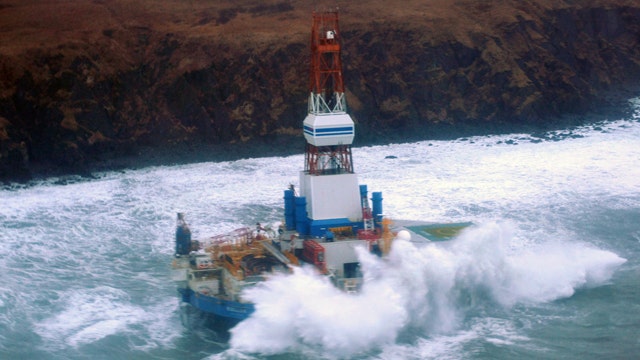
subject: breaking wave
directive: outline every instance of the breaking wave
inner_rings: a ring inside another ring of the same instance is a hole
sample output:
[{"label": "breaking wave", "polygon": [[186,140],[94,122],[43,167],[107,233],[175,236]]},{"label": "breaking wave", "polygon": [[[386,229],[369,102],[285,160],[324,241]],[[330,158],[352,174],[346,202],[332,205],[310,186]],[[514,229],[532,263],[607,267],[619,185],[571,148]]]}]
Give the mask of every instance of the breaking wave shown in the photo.
[{"label": "breaking wave", "polygon": [[[231,348],[226,354],[252,354],[269,355],[289,352],[319,354],[326,358],[345,358],[364,353],[398,347],[398,339],[409,329],[420,332],[425,337],[451,334],[469,314],[486,305],[509,307],[519,303],[541,303],[571,296],[577,289],[606,283],[618,267],[626,261],[614,253],[575,243],[542,243],[523,248],[513,247],[514,239],[510,225],[491,223],[471,228],[449,243],[433,243],[418,245],[405,240],[396,240],[388,259],[381,259],[363,251],[359,252],[365,278],[365,283],[361,293],[353,295],[336,290],[327,278],[317,275],[311,267],[296,268],[292,275],[278,275],[245,293],[246,297],[256,303],[256,313],[232,329]],[[473,334],[457,335],[473,337]]]}]

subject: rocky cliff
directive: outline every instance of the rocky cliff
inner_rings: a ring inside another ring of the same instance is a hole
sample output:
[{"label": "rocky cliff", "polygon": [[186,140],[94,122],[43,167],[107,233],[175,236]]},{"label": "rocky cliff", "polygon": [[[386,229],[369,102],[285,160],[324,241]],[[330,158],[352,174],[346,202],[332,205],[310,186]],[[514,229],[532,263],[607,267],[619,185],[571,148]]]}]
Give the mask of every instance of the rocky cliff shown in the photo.
[{"label": "rocky cliff", "polygon": [[[195,1],[175,0],[112,0],[74,1],[0,0],[0,179],[27,178],[39,172],[86,170],[122,157],[134,157],[143,149],[189,149],[183,144],[222,145],[209,149],[213,157],[231,143],[236,151],[260,143],[263,147],[285,151],[292,137],[297,140],[290,151],[301,152],[300,124],[306,113],[310,18],[313,10],[308,1],[290,0]],[[471,0],[372,0],[361,4],[339,3],[348,105],[358,127],[360,143],[396,139],[410,135],[412,139],[514,129],[538,129],[554,125],[559,118],[621,106],[640,86],[640,4],[630,0],[501,0],[493,1]],[[336,6],[336,2],[318,3],[315,8]]]}]

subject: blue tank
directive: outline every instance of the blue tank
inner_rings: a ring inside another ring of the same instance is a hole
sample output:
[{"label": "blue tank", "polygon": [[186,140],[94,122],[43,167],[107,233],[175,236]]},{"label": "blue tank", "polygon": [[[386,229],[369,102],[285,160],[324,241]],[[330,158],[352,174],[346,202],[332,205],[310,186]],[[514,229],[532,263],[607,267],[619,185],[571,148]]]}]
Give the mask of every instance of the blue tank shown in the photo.
[{"label": "blue tank", "polygon": [[296,220],[295,211],[296,211],[295,204],[295,198],[294,191],[290,189],[284,190],[284,205],[285,225],[287,230],[294,230],[296,227],[295,218]]},{"label": "blue tank", "polygon": [[306,208],[306,197],[301,196],[295,198],[296,211],[295,210],[296,231],[301,235],[307,235],[308,233],[309,222],[308,220]]},{"label": "blue tank", "polygon": [[372,192],[372,215],[374,219],[375,225],[376,223],[378,227],[382,219],[383,211],[382,202],[383,200],[382,196],[382,192]]}]

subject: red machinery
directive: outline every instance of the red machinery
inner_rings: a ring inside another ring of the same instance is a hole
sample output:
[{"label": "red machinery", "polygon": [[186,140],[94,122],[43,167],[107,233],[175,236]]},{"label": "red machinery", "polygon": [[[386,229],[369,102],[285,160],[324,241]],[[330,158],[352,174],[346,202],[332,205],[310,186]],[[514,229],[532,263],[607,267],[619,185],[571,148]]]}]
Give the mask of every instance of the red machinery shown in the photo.
[{"label": "red machinery", "polygon": [[322,274],[326,274],[325,250],[323,246],[317,242],[313,240],[305,240],[303,244],[303,256],[304,260],[308,262],[313,264]]}]

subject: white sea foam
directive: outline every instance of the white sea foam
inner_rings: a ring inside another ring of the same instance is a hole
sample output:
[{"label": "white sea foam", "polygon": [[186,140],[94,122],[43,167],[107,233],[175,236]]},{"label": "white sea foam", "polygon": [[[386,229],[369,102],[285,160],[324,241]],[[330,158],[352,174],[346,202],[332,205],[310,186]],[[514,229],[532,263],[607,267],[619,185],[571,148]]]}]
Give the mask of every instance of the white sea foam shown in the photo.
[{"label": "white sea foam", "polygon": [[385,346],[375,358],[383,360],[403,359],[407,360],[414,359],[460,359],[461,348],[466,344],[478,338],[477,332],[466,330],[450,335],[441,335],[428,338],[420,338],[413,344],[406,344],[398,343]]},{"label": "white sea foam", "polygon": [[[452,357],[472,354],[462,346],[479,338],[498,345],[519,342],[523,329],[511,323],[511,310],[570,296],[578,289],[607,283],[624,259],[605,249],[612,249],[631,259],[640,238],[633,215],[640,206],[640,166],[640,122],[615,121],[572,130],[577,137],[541,142],[525,134],[475,137],[464,140],[424,142],[354,149],[355,169],[371,191],[383,191],[385,214],[392,218],[443,221],[472,221],[480,225],[450,244],[419,246],[397,242],[392,256],[386,262],[362,253],[367,282],[362,294],[351,296],[335,292],[328,283],[303,269],[290,277],[277,278],[255,291],[256,301],[273,315],[260,311],[243,326],[234,329],[232,358],[241,358],[293,351],[295,356],[321,354],[337,357],[362,354],[390,358]],[[304,161],[301,154],[284,158],[248,159],[230,162],[184,165],[102,174],[100,178],[61,185],[49,180],[33,186],[0,190],[0,268],[4,289],[0,290],[1,350],[21,339],[40,336],[44,350],[58,351],[71,359],[87,345],[98,347],[114,338],[129,344],[127,349],[143,350],[171,347],[177,336],[184,336],[178,322],[176,289],[168,279],[166,267],[173,251],[173,227],[176,210],[186,212],[195,237],[205,237],[259,221],[281,221],[283,188],[298,181],[298,172]],[[504,321],[491,321],[486,327],[484,310],[496,305],[506,314]],[[586,228],[591,219],[603,232],[592,233]],[[39,357],[26,349],[18,355]],[[606,218],[623,213],[630,218]]]},{"label": "white sea foam", "polygon": [[432,334],[431,336],[418,338],[414,343],[409,344],[397,343],[386,346],[373,358],[385,360],[404,359],[408,360],[413,359],[464,359],[470,357],[460,355],[474,353],[474,348],[481,350],[484,343],[490,343],[498,347],[511,346],[529,347],[527,343],[529,339],[521,334],[509,320],[490,317],[483,317],[474,322],[466,329],[444,334]]},{"label": "white sea foam", "polygon": [[168,346],[179,334],[179,328],[172,310],[175,306],[175,300],[168,303],[157,303],[146,308],[132,304],[131,299],[124,291],[105,286],[92,289],[67,291],[63,296],[64,309],[58,313],[47,318],[35,326],[36,331],[45,341],[45,348],[51,350],[60,349],[69,346],[75,348],[101,340],[116,334],[120,335],[130,333],[146,341],[134,347],[142,350],[160,346]]},{"label": "white sea foam", "polygon": [[[279,275],[247,292],[246,297],[256,303],[256,313],[232,330],[231,347],[236,351],[249,353],[272,354],[311,348],[327,357],[347,358],[355,354],[391,346],[405,328],[420,329],[426,335],[447,334],[459,328],[460,321],[478,302],[487,301],[507,307],[520,303],[539,303],[570,296],[580,287],[599,285],[609,280],[613,273],[625,260],[610,252],[575,243],[552,245],[546,242],[527,249],[514,249],[510,244],[513,239],[508,225],[491,223],[472,228],[448,244],[434,243],[419,247],[407,241],[396,240],[388,260],[382,260],[365,253],[360,253],[366,280],[362,293],[351,295],[337,291],[329,282],[308,268],[297,269],[293,275]],[[496,336],[495,341],[505,341]]]}]

